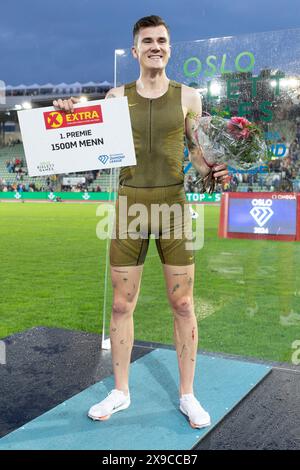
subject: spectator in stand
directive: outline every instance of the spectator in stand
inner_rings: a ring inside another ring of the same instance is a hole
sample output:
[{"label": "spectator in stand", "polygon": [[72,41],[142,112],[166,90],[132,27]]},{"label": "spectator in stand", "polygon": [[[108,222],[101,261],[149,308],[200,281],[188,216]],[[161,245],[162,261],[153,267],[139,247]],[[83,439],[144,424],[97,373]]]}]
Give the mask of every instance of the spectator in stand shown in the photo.
[{"label": "spectator in stand", "polygon": [[87,183],[90,184],[94,181],[95,177],[94,179],[94,174],[91,172],[89,172],[86,177]]},{"label": "spectator in stand", "polygon": [[273,187],[274,185],[274,190],[277,191],[279,190],[280,183],[281,179],[279,173],[277,173],[273,176],[272,183]]},{"label": "spectator in stand", "polygon": [[229,192],[231,188],[230,189],[230,184],[229,182],[225,182],[224,184],[223,182],[223,192]]},{"label": "spectator in stand", "polygon": [[239,181],[235,173],[232,178],[231,183],[232,191],[236,192],[238,187]]},{"label": "spectator in stand", "polygon": [[8,166],[7,169],[9,173],[13,173],[14,171],[14,163],[11,161],[10,161]]},{"label": "spectator in stand", "polygon": [[264,183],[264,177],[262,173],[260,173],[258,179],[259,188],[262,189],[263,189]]}]

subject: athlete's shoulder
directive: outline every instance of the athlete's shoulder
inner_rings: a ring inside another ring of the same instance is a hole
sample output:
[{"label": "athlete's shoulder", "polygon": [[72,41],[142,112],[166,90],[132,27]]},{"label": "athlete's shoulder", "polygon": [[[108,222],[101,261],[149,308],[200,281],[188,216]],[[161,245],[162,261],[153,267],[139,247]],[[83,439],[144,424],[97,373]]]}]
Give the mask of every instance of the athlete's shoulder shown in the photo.
[{"label": "athlete's shoulder", "polygon": [[123,97],[124,95],[124,85],[118,87],[112,88],[108,91],[105,97],[106,99],[109,98]]},{"label": "athlete's shoulder", "polygon": [[183,106],[187,108],[188,112],[190,110],[195,111],[195,109],[199,109],[201,106],[201,98],[199,92],[194,88],[188,86],[184,84],[182,84],[182,102]]},{"label": "athlete's shoulder", "polygon": [[182,84],[181,83],[174,80],[171,80],[170,78],[169,84],[171,87],[176,88],[181,88],[182,86]]},{"label": "athlete's shoulder", "polygon": [[185,84],[181,84],[182,86],[182,93],[183,93],[188,97],[194,98],[199,95],[198,91],[194,88],[186,85]]},{"label": "athlete's shoulder", "polygon": [[124,84],[124,88],[127,90],[128,89],[136,89],[136,81],[131,81],[133,82],[129,82]]}]

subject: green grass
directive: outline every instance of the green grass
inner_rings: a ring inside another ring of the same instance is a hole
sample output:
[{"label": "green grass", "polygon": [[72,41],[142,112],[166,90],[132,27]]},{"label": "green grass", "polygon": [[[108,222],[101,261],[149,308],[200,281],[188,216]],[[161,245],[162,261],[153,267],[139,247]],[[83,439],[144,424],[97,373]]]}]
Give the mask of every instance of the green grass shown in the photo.
[{"label": "green grass", "polygon": [[[0,287],[0,338],[36,326],[59,327],[101,333],[106,249],[106,242],[96,238],[96,226],[99,220],[96,214],[97,204],[76,204],[2,203],[0,207]],[[217,234],[219,207],[207,206],[205,210],[205,243],[203,249],[197,252],[195,288],[195,309],[199,324],[200,347],[207,350],[251,356],[279,361],[291,361],[293,341],[300,339],[300,323],[296,315],[290,325],[283,325],[282,320],[292,312],[300,314],[300,243],[218,239]],[[173,344],[172,315],[167,302],[162,272],[154,241],[152,239],[144,270],[140,297],[135,314],[135,338]],[[108,313],[111,306],[111,289],[109,286],[108,299]]]}]

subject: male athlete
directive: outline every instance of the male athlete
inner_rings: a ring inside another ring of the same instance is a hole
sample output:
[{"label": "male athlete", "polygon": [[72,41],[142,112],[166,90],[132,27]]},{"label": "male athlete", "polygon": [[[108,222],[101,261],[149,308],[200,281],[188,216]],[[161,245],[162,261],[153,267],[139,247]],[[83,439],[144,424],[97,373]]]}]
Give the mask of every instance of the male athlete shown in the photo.
[{"label": "male athlete", "polygon": [[[171,80],[166,75],[166,68],[170,55],[170,35],[168,26],[160,17],[152,15],[141,19],[134,25],[132,55],[139,61],[140,75],[136,81],[110,90],[105,98],[110,98],[127,96],[129,107],[137,162],[136,166],[122,168],[120,172],[119,196],[126,196],[128,207],[136,203],[142,204],[150,210],[153,204],[178,204],[183,207],[186,201],[184,190],[183,160],[184,150],[184,134],[187,139],[191,161],[198,172],[204,177],[212,171],[203,160],[201,148],[196,136],[197,123],[202,113],[201,98],[196,90]],[[91,407],[87,415],[94,420],[107,420],[113,413],[130,407],[129,380],[129,368],[133,342],[133,314],[138,298],[143,267],[149,243],[150,232],[138,238],[122,233],[122,216],[118,214],[119,201],[116,202],[116,238],[111,240],[110,251],[111,274],[113,290],[113,303],[110,330],[115,387],[103,401]],[[161,226],[157,227],[156,244],[163,268],[169,302],[174,315],[174,332],[180,377],[179,402],[180,411],[187,416],[192,427],[201,428],[210,425],[210,416],[202,407],[194,395],[193,387],[198,341],[197,320],[194,312],[193,297],[194,269],[194,251],[186,248],[186,236],[178,240],[173,234],[183,222],[175,215],[169,228],[169,239],[162,236]],[[74,97],[67,100],[56,100],[53,104],[63,110],[72,113],[74,103],[79,102]],[[224,164],[214,168],[213,177],[220,182],[224,182],[229,172]]]}]

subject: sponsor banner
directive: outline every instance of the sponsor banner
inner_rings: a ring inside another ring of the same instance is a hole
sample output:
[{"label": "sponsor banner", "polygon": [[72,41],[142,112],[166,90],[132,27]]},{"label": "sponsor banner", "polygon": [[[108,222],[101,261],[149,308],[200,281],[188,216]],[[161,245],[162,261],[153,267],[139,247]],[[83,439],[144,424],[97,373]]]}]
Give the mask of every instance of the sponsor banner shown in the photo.
[{"label": "sponsor banner", "polygon": [[296,194],[291,194],[283,195],[271,194],[265,197],[241,199],[235,198],[230,200],[229,205],[228,232],[279,235],[296,235],[297,217],[296,218],[297,208]]},{"label": "sponsor banner", "polygon": [[[44,199],[53,200],[57,196],[64,200],[75,200],[73,199],[82,200],[111,200],[115,197],[115,193],[103,192],[37,192],[0,192],[0,199]],[[186,193],[187,201],[192,203],[207,202],[220,202],[222,194],[215,193],[211,195],[205,194],[190,193]],[[73,178],[66,178],[66,180],[75,180],[79,179],[75,177]]]},{"label": "sponsor banner", "polygon": [[46,129],[55,129],[76,126],[80,126],[98,123],[103,123],[101,105],[96,106],[89,106],[78,108],[72,113],[68,113],[61,111],[57,111],[45,112],[43,113]]},{"label": "sponsor banner", "polygon": [[63,183],[61,183],[65,186],[71,186],[76,185],[81,183],[85,183],[86,179],[85,177],[64,177],[63,179]]},{"label": "sponsor banner", "polygon": [[216,203],[221,202],[221,196],[223,196],[219,193],[208,194],[204,193],[186,193],[187,200],[192,203],[212,203],[212,202]]},{"label": "sponsor banner", "polygon": [[136,160],[127,97],[110,100],[98,100],[89,102],[86,106],[79,104],[74,106],[74,113],[59,111],[52,107],[18,111],[18,115],[29,176],[35,176],[68,173],[107,168],[112,168],[136,165]]},{"label": "sponsor banner", "polygon": [[0,192],[0,200],[46,200],[56,202],[58,197],[63,201],[75,200],[80,201],[111,201],[116,199],[116,193],[102,192],[37,192]]}]

